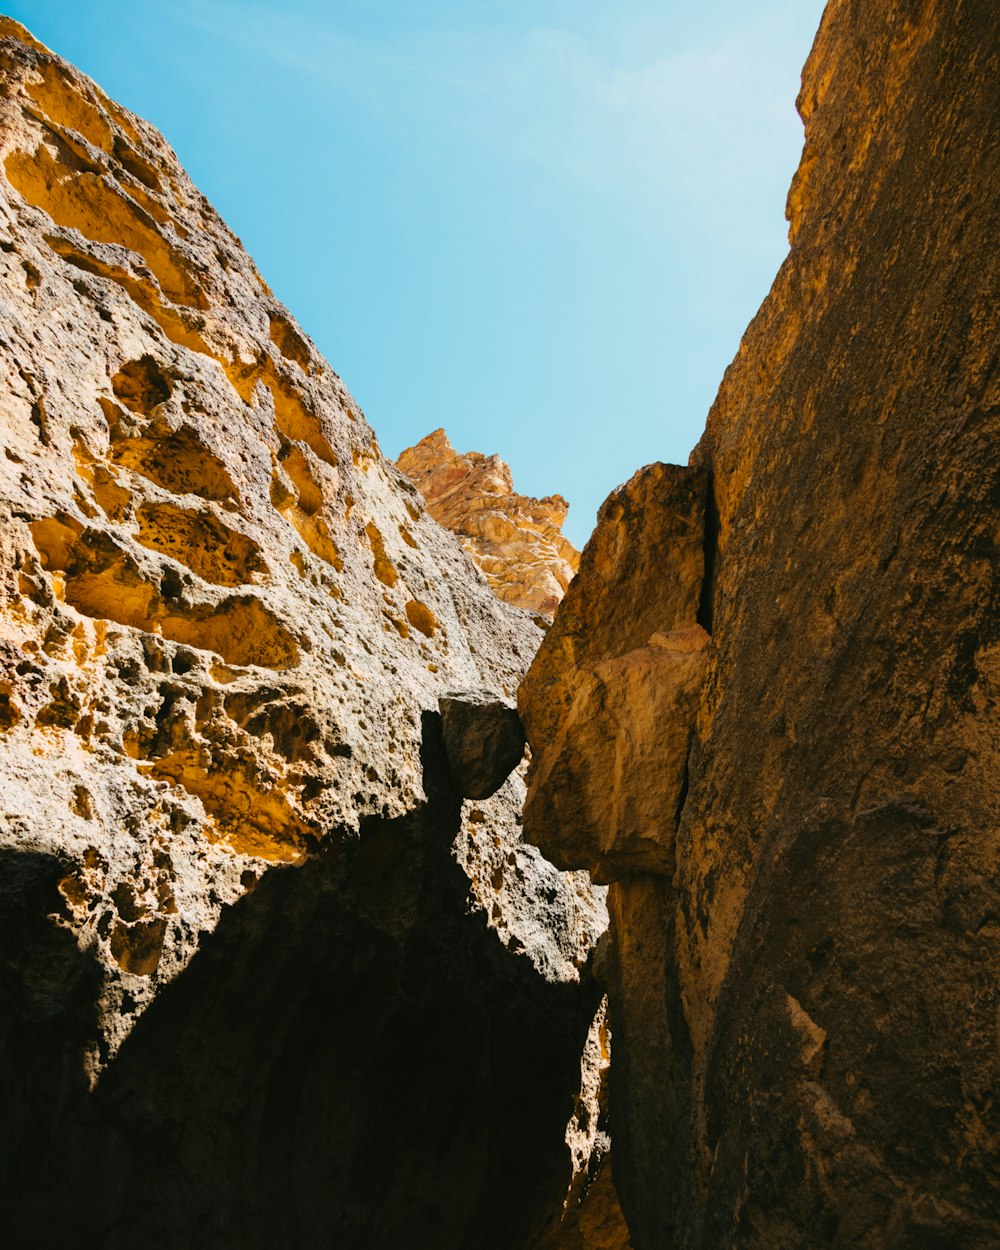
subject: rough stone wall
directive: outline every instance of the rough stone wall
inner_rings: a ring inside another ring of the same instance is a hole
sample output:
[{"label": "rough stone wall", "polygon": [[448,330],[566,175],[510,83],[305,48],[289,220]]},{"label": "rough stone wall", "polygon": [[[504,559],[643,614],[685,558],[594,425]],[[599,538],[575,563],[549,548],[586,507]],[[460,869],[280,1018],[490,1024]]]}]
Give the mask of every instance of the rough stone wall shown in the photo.
[{"label": "rough stone wall", "polygon": [[459,536],[461,544],[484,573],[491,588],[505,602],[551,617],[578,567],[580,554],[560,532],[570,506],[559,494],[536,499],[515,493],[510,467],[497,455],[455,452],[442,428],[402,452],[396,463],[418,487],[433,518]]},{"label": "rough stone wall", "polygon": [[580,1054],[599,1000],[585,965],[607,918],[603,898],[583,874],[560,874],[520,838],[521,770],[492,799],[463,803],[444,764],[437,699],[449,689],[476,687],[510,698],[541,637],[532,615],[500,603],[379,447],[363,415],[152,127],[123,110],[9,19],[0,19],[0,927],[0,1197],[9,1244],[509,1247],[535,1235],[570,1183],[575,1162],[565,1139],[580,1086]]},{"label": "rough stone wall", "polygon": [[600,964],[611,998],[616,1183],[637,1249],[985,1249],[1000,1245],[996,1045],[998,898],[997,603],[998,433],[997,353],[1000,12],[992,2],[831,0],[804,72],[799,104],[807,142],[787,201],[792,249],[725,377],[690,468],[646,469],[610,500],[519,697],[534,758],[524,829],[561,867],[588,866],[611,884],[611,943]]}]

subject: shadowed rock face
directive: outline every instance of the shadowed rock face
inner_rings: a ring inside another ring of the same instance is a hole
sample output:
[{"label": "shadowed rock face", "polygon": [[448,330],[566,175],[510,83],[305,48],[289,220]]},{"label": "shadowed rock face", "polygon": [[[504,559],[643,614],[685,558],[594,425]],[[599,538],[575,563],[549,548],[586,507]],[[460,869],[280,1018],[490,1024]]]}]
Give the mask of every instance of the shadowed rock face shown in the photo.
[{"label": "shadowed rock face", "polygon": [[394,1248],[403,1245],[496,1247],[524,1244],[568,1178],[567,1160],[559,1153],[580,1076],[580,1054],[599,995],[570,982],[556,985],[506,949],[481,912],[468,909],[468,879],[454,858],[462,800],[448,785],[437,716],[427,714],[424,762],[428,801],[405,818],[366,822],[351,853],[329,850],[297,868],[274,870],[224,914],[183,973],[162,989],[91,1091],[75,1052],[93,1029],[98,966],[46,912],[57,900],[58,862],[11,856],[3,865],[4,988],[4,1060],[13,1095],[4,1141],[21,1144],[5,1160],[5,1229],[13,1244],[123,1248],[135,1245]]},{"label": "shadowed rock face", "polygon": [[499,601],[409,483],[382,454],[363,416],[157,133],[3,17],[0,32],[0,1062],[0,1204],[10,1245],[254,1247],[505,1247],[526,1244],[555,1225],[575,1174],[591,1166],[566,1139],[579,1107],[582,1054],[599,1001],[587,962],[607,918],[603,894],[581,873],[560,873],[519,835],[524,776],[516,770],[490,798],[465,803],[449,778],[437,706],[445,691],[477,688],[509,701],[541,637],[533,616]]},{"label": "shadowed rock face", "polygon": [[[806,127],[805,151],[788,199],[792,249],[725,378],[689,470],[654,466],[612,497],[518,698],[533,755],[525,829],[563,867],[587,865],[610,881],[611,942],[601,964],[611,997],[616,1182],[637,1250],[844,1246],[889,1250],[999,1245],[995,1034],[998,922],[996,537],[998,512],[997,275],[997,144],[1000,13],[994,4],[831,2],[805,69],[799,105]],[[701,674],[648,665],[654,634],[700,627],[709,635]],[[582,714],[600,680],[615,712],[597,723]],[[586,798],[561,790],[569,766],[589,778]],[[649,794],[655,751],[644,731],[661,744],[662,782]],[[682,507],[686,491],[701,491],[702,510]],[[626,748],[651,763],[630,773]],[[622,850],[646,848],[632,870]],[[687,744],[685,772],[674,767],[682,740]],[[649,680],[629,684],[644,663]]]},{"label": "shadowed rock face", "polygon": [[446,694],[439,701],[443,735],[449,770],[457,789],[463,796],[474,799],[488,798],[497,791],[523,757],[525,744],[524,733],[516,709],[487,691],[465,691]]}]

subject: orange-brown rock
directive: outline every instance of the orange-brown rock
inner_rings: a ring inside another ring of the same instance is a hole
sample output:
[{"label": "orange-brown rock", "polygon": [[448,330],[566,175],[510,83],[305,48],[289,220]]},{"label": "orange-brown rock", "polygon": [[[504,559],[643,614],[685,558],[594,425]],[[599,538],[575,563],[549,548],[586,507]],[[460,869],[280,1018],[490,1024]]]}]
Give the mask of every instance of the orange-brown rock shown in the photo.
[{"label": "orange-brown rock", "polygon": [[537,499],[515,493],[510,467],[496,455],[486,456],[477,452],[455,453],[443,429],[438,429],[401,454],[396,463],[418,487],[433,518],[459,536],[460,542],[484,574],[495,594],[506,603],[552,616],[579,564],[579,553],[560,532],[570,506],[559,494]]},{"label": "orange-brown rock", "polygon": [[447,690],[484,690],[500,704],[511,698],[541,635],[532,617],[498,600],[407,479],[384,457],[362,413],[156,132],[6,19],[0,19],[0,1118],[0,1201],[5,1246],[488,1247],[528,1244],[572,1183],[580,1164],[566,1138],[580,1086],[580,1055],[600,999],[586,966],[606,919],[603,891],[554,867],[520,837],[521,769],[488,798],[465,803],[450,777],[437,704]]},{"label": "orange-brown rock", "polygon": [[605,502],[573,583],[519,692],[519,708],[535,755],[523,818],[526,836],[544,848],[553,861],[585,866],[602,882],[636,870],[672,872],[672,846],[664,834],[681,808],[689,747],[704,668],[704,647],[709,638],[697,620],[703,581],[706,480],[704,472],[659,464],[645,467]]},{"label": "orange-brown rock", "polygon": [[540,1239],[531,1243],[530,1250],[633,1250],[612,1177],[608,1108],[608,1078],[610,1067],[610,1031],[607,1020],[607,1003],[604,999],[591,1025],[581,1063],[581,1083],[575,1112],[567,1128],[567,1138],[574,1160],[573,1183]]},{"label": "orange-brown rock", "polygon": [[[520,694],[534,760],[526,827],[565,866],[586,864],[610,879],[611,941],[599,960],[610,994],[615,1181],[637,1250],[817,1250],[824,1248],[987,1250],[1000,1244],[996,1021],[1000,896],[997,560],[1000,411],[997,362],[1000,11],[993,2],[831,0],[804,72],[799,104],[807,141],[788,199],[791,250],[724,379],[690,470],[672,469],[627,520],[613,495]],[[617,666],[637,671],[653,634],[699,626],[709,635],[701,681],[649,668],[645,689],[597,682]],[[704,501],[704,545],[665,514],[664,496],[698,480]],[[651,842],[659,820],[659,853],[626,872],[620,812]],[[678,785],[678,743],[687,738],[687,772]],[[651,779],[655,740],[659,740],[662,780]]]},{"label": "orange-brown rock", "polygon": [[[697,623],[689,628],[651,635],[646,646],[598,663],[581,673],[572,704],[552,745],[541,753],[524,816],[527,836],[544,843],[557,858],[567,858],[559,845],[563,836],[593,842],[593,855],[588,865],[595,880],[606,881],[638,872],[672,873],[675,853],[669,831],[684,802],[690,743],[704,675],[707,634]],[[593,760],[602,759],[604,767],[594,768]]]}]

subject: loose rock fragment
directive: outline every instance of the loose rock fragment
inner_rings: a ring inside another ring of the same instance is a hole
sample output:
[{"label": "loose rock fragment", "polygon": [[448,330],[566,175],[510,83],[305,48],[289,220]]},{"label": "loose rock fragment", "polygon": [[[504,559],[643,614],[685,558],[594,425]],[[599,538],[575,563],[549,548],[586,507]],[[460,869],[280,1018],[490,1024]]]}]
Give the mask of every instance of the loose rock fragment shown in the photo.
[{"label": "loose rock fragment", "polygon": [[486,799],[495,793],[523,758],[525,743],[524,732],[516,708],[489,691],[470,690],[449,693],[439,699],[442,727],[449,768],[459,793],[470,799]]}]

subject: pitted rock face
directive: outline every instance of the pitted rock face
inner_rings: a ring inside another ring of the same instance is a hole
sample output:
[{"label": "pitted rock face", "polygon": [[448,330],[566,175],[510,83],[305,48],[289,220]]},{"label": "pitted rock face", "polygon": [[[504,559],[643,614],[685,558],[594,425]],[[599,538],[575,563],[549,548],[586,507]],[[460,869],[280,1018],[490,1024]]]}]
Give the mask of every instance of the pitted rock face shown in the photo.
[{"label": "pitted rock face", "polygon": [[[529,617],[503,606],[472,576],[454,540],[428,517],[419,495],[379,452],[374,435],[343,385],[272,295],[235,239],[188,180],[159,134],[112,103],[81,75],[22,40],[8,23],[1,51],[7,93],[0,116],[0,199],[7,386],[4,397],[4,623],[9,646],[5,690],[12,721],[4,752],[7,819],[24,824],[38,850],[54,844],[75,862],[71,905],[103,951],[113,939],[95,928],[104,903],[125,879],[144,896],[137,909],[164,924],[165,975],[182,964],[184,909],[217,894],[217,907],[241,894],[240,876],[308,854],[339,828],[356,831],[363,819],[401,816],[422,801],[421,714],[449,687],[486,683],[511,695],[539,636]],[[122,825],[126,806],[147,832],[140,846],[129,837],[126,862],[108,831]],[[115,910],[112,928],[127,946],[130,921]],[[83,868],[89,849],[109,861],[100,871]],[[142,982],[128,992],[140,1004],[149,986]]]},{"label": "pitted rock face", "polygon": [[[606,919],[603,897],[582,874],[561,874],[520,840],[521,772],[473,807],[457,795],[430,724],[444,691],[483,686],[511,698],[541,636],[532,616],[497,600],[412,485],[383,455],[359,408],[152,127],[123,109],[8,19],[0,19],[0,420],[0,819],[3,1053],[9,1063],[1,1140],[5,1222],[20,1244],[87,1235],[95,1245],[150,1244],[459,1245],[523,1237],[568,1183],[573,1164],[564,1137],[596,994],[581,970]],[[54,1199],[30,1161],[43,1157],[68,1182]],[[495,1077],[506,1091],[483,1082],[487,1052],[504,1053]],[[524,1203],[490,1212],[495,1193],[523,1192]],[[525,1113],[533,1119],[529,1147],[513,1149]],[[378,1065],[410,1055],[391,1080]]]},{"label": "pitted rock face", "polygon": [[502,601],[552,617],[579,565],[579,553],[560,532],[570,506],[559,494],[536,499],[515,493],[510,467],[497,455],[486,456],[477,452],[455,453],[443,429],[438,429],[402,453],[396,463],[418,487],[433,518],[457,534],[463,546],[481,570],[494,591]]}]

